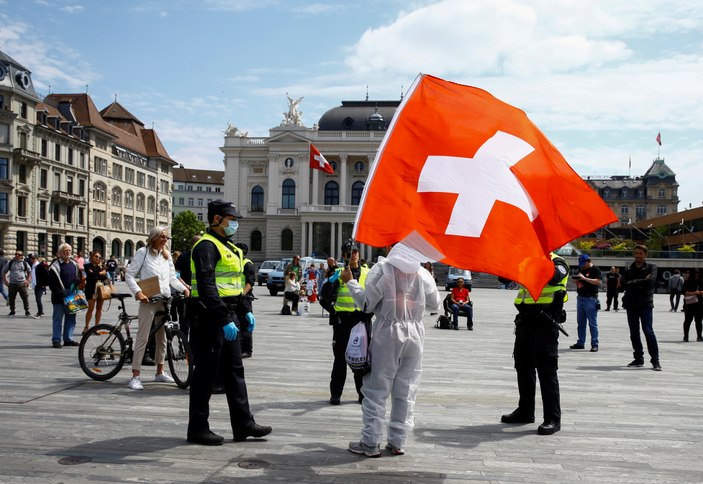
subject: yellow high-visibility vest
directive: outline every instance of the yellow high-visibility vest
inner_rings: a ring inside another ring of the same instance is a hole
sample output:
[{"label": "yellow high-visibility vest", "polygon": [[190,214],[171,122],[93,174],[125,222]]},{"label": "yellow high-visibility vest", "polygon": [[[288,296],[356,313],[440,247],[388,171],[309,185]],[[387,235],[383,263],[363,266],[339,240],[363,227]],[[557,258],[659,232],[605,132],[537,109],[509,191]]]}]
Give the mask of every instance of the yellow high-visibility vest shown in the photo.
[{"label": "yellow high-visibility vest", "polygon": [[220,259],[217,263],[215,269],[216,286],[220,297],[227,297],[236,296],[242,294],[243,288],[243,255],[240,249],[234,245],[234,243],[228,241],[226,245],[207,232],[200,240],[198,240],[191,251],[191,259],[190,263],[192,276],[191,285],[191,297],[199,297],[196,278],[195,275],[196,271],[192,255],[196,246],[203,241],[207,240],[213,243],[217,248],[220,254]]},{"label": "yellow high-visibility vest", "polygon": [[[568,272],[556,285],[546,285],[535,302],[532,297],[526,289],[521,285],[517,295],[514,301],[515,305],[523,304],[528,305],[548,305],[553,302],[556,294],[562,291],[565,292],[563,302],[568,301],[568,294],[566,294],[566,287],[569,275]],[[551,254],[551,260],[560,259],[568,266],[563,258],[555,254]]]},{"label": "yellow high-visibility vest", "polygon": [[[339,277],[339,287],[336,301],[334,307],[336,312],[351,312],[363,309],[356,306],[347,286]],[[362,288],[364,288],[366,279],[369,269],[362,266],[360,269],[360,274],[358,282]],[[342,269],[338,268],[335,272],[341,273]]]}]

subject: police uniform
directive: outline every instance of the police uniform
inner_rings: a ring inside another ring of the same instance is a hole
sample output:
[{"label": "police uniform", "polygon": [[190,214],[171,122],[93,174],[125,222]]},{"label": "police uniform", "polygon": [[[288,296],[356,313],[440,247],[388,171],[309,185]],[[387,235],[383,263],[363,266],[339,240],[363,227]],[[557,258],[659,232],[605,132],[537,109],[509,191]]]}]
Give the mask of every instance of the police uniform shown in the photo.
[{"label": "police uniform", "polygon": [[[330,403],[339,404],[346,380],[347,366],[345,354],[352,328],[359,322],[370,320],[370,316],[356,306],[347,286],[339,278],[339,287],[334,308],[335,321],[333,325],[333,348],[334,360],[330,384]],[[359,267],[354,269],[350,268],[354,279],[364,288],[369,268]],[[363,399],[361,391],[363,376],[360,372],[354,372],[354,378],[359,402]],[[334,274],[338,277],[343,269],[338,267]]]},{"label": "police uniform", "polygon": [[[190,398],[188,436],[188,441],[208,445],[220,445],[223,439],[209,430],[209,403],[215,376],[218,372],[224,386],[229,409],[230,419],[235,441],[245,440],[247,436],[262,436],[270,433],[271,427],[258,427],[250,410],[242,360],[239,337],[229,342],[224,337],[223,329],[230,321],[240,328],[237,313],[246,312],[247,300],[240,297],[242,292],[243,255],[240,250],[227,238],[210,229],[193,247],[191,253],[192,288],[188,308],[189,314],[193,316],[191,342],[194,352],[195,367],[190,388]],[[240,215],[231,203],[217,200],[209,204],[209,211],[214,210],[216,215]],[[230,206],[233,211],[228,211],[222,204]]]},{"label": "police uniform", "polygon": [[[256,274],[253,262],[247,258],[248,246],[243,243],[237,243],[236,246],[242,250],[243,256],[242,289],[244,289],[247,283],[253,288],[256,282]],[[245,358],[251,357],[253,350],[253,333],[248,331],[247,325],[242,325],[241,330],[241,347],[242,357]],[[251,300],[249,300],[247,307],[243,309],[254,312],[251,306]],[[243,321],[243,316],[242,312],[238,312],[238,318]],[[247,314],[245,310],[243,314]]]},{"label": "police uniform", "polygon": [[546,435],[559,431],[561,416],[559,385],[557,374],[558,366],[558,345],[559,325],[562,315],[563,303],[567,300],[566,287],[570,267],[563,258],[552,254],[552,261],[555,269],[553,277],[544,288],[535,302],[525,288],[521,287],[514,302],[519,312],[516,321],[514,353],[515,367],[520,398],[518,407],[512,414],[502,415],[502,423],[534,423],[535,405],[536,375],[539,377],[543,408],[544,423],[539,427],[538,433]]}]

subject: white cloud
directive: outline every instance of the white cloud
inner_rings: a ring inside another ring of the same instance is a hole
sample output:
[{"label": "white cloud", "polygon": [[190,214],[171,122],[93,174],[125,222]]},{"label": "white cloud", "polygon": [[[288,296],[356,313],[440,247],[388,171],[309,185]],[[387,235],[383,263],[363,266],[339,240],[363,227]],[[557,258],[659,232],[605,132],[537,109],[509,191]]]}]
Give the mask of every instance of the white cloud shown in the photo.
[{"label": "white cloud", "polygon": [[84,6],[76,4],[74,5],[68,5],[61,8],[61,10],[66,12],[69,13],[75,13],[84,10]]},{"label": "white cloud", "polygon": [[205,7],[213,10],[234,11],[238,11],[259,10],[281,4],[279,0],[205,0]]}]

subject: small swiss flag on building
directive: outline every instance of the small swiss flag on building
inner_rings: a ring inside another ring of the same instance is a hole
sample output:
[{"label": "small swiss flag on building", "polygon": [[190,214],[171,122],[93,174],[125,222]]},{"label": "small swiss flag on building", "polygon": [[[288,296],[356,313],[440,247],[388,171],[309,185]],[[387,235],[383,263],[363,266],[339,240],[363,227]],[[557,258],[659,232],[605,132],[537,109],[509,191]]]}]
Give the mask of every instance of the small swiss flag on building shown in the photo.
[{"label": "small swiss flag on building", "polygon": [[320,170],[326,172],[330,174],[334,174],[334,171],[331,165],[314,145],[310,144],[310,167],[314,169]]}]

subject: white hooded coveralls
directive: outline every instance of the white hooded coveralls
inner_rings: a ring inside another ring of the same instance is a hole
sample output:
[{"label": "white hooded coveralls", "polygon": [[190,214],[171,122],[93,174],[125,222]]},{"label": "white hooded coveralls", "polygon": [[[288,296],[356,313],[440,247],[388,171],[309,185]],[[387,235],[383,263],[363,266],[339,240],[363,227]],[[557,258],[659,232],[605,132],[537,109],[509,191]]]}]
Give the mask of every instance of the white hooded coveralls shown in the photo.
[{"label": "white hooded coveralls", "polygon": [[426,269],[419,267],[417,263],[380,257],[378,263],[369,271],[364,290],[355,279],[348,282],[347,286],[357,306],[375,314],[375,320],[372,327],[370,351],[371,357],[371,371],[363,378],[363,427],[360,440],[364,445],[375,446],[382,442],[385,419],[385,406],[388,395],[392,397],[390,418],[388,430],[388,443],[402,449],[414,424],[414,405],[422,371],[422,357],[425,331],[422,320],[424,311],[438,312],[441,301],[434,279]]}]

